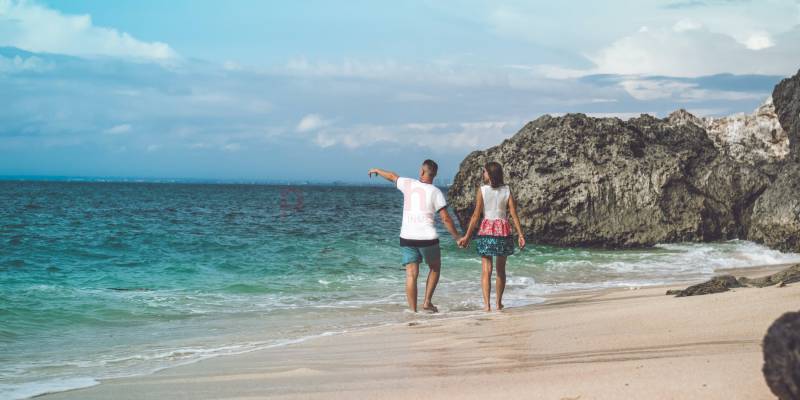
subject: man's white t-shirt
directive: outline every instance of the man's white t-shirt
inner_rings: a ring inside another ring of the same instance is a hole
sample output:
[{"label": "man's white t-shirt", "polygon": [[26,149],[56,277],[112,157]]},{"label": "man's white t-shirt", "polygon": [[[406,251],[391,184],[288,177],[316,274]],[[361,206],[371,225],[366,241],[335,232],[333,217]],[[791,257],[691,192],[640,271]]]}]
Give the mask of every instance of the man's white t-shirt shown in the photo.
[{"label": "man's white t-shirt", "polygon": [[434,216],[438,211],[447,206],[445,198],[441,190],[434,185],[421,182],[415,179],[399,177],[396,182],[397,187],[404,195],[404,200],[403,217],[400,235],[401,238],[412,240],[430,240],[439,238],[434,225]]}]

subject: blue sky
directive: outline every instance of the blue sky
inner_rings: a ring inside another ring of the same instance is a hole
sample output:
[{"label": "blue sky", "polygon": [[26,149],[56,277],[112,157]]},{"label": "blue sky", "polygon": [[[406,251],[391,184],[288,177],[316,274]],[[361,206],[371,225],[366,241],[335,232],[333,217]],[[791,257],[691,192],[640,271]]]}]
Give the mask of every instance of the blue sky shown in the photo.
[{"label": "blue sky", "polygon": [[583,112],[590,115],[628,117],[647,112],[662,117],[679,107],[707,117],[750,111],[766,99],[775,83],[800,69],[800,0],[780,0],[492,2],[484,1],[333,2],[327,1],[268,2],[258,1],[0,1],[0,100],[7,106],[0,108],[0,175],[132,176],[162,178],[366,181],[366,170],[374,165],[414,175],[422,158],[438,159],[443,180],[451,179],[466,154],[501,142],[529,121],[547,113]]}]

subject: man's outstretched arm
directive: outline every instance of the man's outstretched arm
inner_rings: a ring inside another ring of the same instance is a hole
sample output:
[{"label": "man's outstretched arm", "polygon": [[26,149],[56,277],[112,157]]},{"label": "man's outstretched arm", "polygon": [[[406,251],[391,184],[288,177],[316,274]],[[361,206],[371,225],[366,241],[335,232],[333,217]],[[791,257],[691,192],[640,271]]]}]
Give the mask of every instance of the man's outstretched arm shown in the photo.
[{"label": "man's outstretched arm", "polygon": [[385,179],[392,182],[396,182],[399,176],[395,173],[390,171],[386,171],[378,168],[373,168],[368,171],[368,173],[371,178],[373,174],[378,175],[379,175]]},{"label": "man's outstretched arm", "polygon": [[457,243],[461,239],[461,235],[458,232],[455,226],[453,221],[448,212],[446,207],[444,207],[438,211],[442,222],[445,226],[448,231],[452,236]]}]

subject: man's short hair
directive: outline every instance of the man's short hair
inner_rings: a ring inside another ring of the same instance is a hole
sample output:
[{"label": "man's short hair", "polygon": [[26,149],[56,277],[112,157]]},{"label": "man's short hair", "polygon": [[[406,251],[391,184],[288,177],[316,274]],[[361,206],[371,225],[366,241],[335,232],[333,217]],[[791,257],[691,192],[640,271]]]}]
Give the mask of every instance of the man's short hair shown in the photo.
[{"label": "man's short hair", "polygon": [[438,169],[438,165],[435,161],[428,159],[426,159],[423,163],[422,165],[425,170],[430,177],[433,178],[437,175]]}]

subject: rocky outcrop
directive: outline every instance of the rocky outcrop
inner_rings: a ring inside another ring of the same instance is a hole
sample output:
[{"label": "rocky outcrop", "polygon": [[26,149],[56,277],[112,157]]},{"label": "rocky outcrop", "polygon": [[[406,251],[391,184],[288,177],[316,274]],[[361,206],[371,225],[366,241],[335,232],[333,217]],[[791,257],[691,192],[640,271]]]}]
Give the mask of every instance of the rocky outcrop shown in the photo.
[{"label": "rocky outcrop", "polygon": [[764,363],[762,370],[767,383],[773,394],[780,400],[793,400],[800,399],[800,312],[788,312],[776,320],[769,328],[763,340],[763,351]]},{"label": "rocky outcrop", "polygon": [[800,146],[800,71],[794,77],[781,81],[773,91],[773,96],[777,118],[783,128],[788,134],[791,160],[783,165],[776,180],[769,187],[755,202],[752,215],[752,223],[748,230],[748,239],[785,251],[800,251],[800,194]]},{"label": "rocky outcrop", "polygon": [[776,273],[764,277],[754,278],[740,277],[738,279],[731,275],[724,275],[716,276],[708,281],[699,284],[693,285],[681,290],[668,290],[666,294],[681,297],[719,293],[727,291],[732,288],[747,287],[756,287],[761,288],[769,286],[777,285],[781,287],[791,283],[800,282],[800,264],[795,264]]},{"label": "rocky outcrop", "polygon": [[615,118],[591,118],[579,113],[559,117],[544,116],[528,124],[512,138],[486,151],[472,153],[464,160],[448,193],[449,201],[464,227],[471,213],[475,189],[479,184],[481,166],[487,161],[494,160],[502,164],[518,204],[520,218],[526,234],[538,242],[575,246],[631,247],[652,245],[661,242],[708,241],[741,237],[744,218],[748,219],[753,202],[772,180],[767,173],[725,156],[716,148],[703,127],[693,122],[694,116],[680,110],[664,120],[645,115],[625,121]]},{"label": "rocky outcrop", "polygon": [[768,276],[757,278],[740,277],[738,281],[742,286],[763,287],[772,286],[774,285],[783,286],[791,283],[800,282],[800,264],[796,264],[777,273]]},{"label": "rocky outcrop", "polygon": [[496,161],[502,164],[518,205],[521,222],[526,235],[535,242],[565,246],[638,247],[667,242],[710,241],[736,238],[751,239],[787,250],[800,250],[800,202],[794,194],[800,181],[800,168],[793,161],[793,146],[798,133],[800,102],[800,74],[776,86],[774,101],[768,100],[750,115],[742,114],[724,118],[699,118],[681,109],[663,120],[645,115],[625,121],[617,118],[592,118],[582,114],[569,114],[562,117],[544,116],[525,125],[516,135],[497,146],[470,154],[464,159],[447,195],[462,226],[466,226],[473,209],[475,190],[480,185],[480,170],[487,161]]},{"label": "rocky outcrop", "polygon": [[706,282],[690,286],[682,290],[668,290],[666,294],[669,295],[675,295],[675,297],[683,297],[718,293],[727,291],[733,288],[737,288],[742,286],[733,275],[722,275],[721,276],[717,276]]}]

